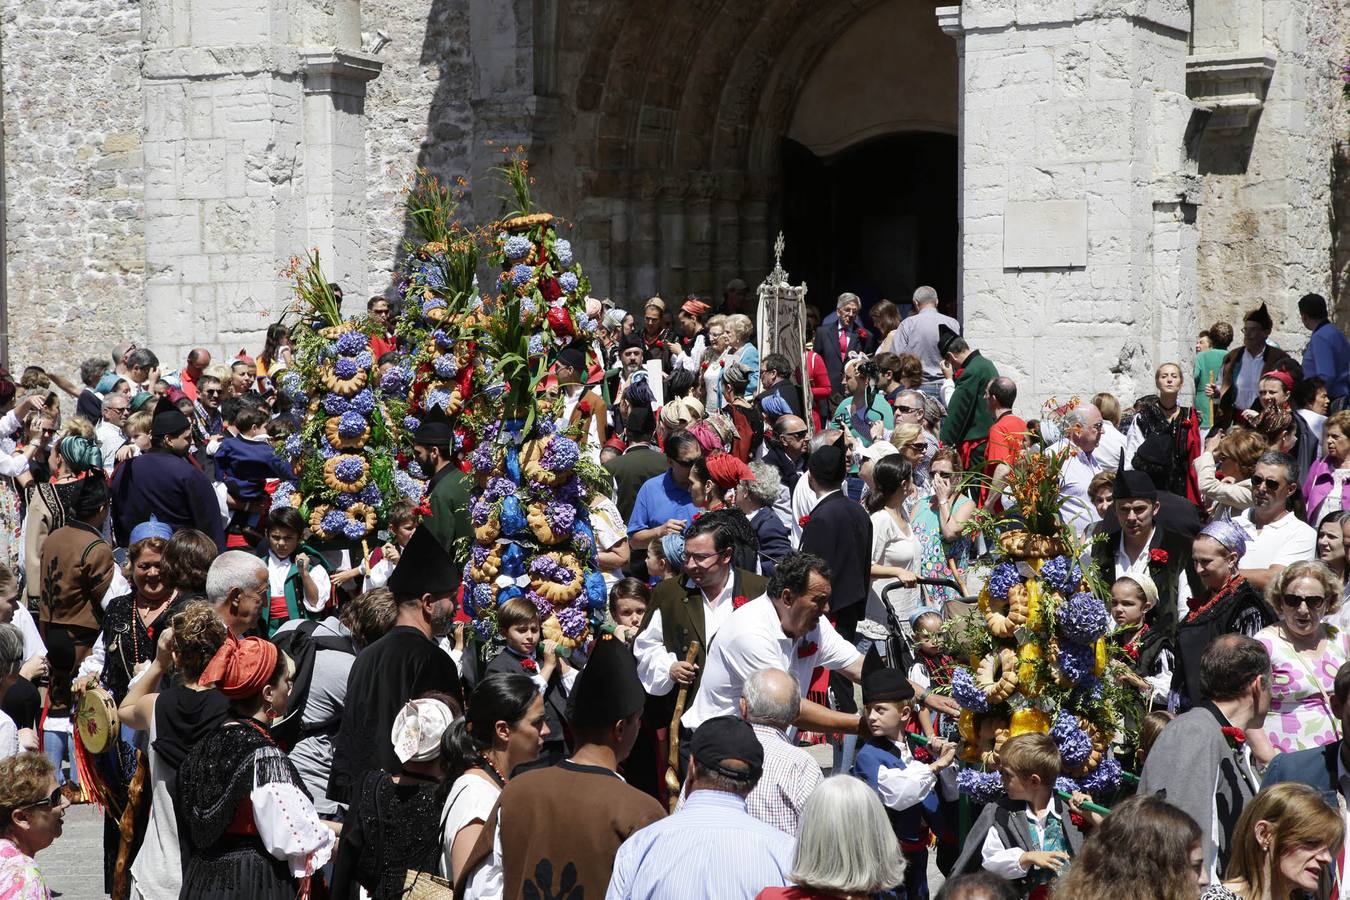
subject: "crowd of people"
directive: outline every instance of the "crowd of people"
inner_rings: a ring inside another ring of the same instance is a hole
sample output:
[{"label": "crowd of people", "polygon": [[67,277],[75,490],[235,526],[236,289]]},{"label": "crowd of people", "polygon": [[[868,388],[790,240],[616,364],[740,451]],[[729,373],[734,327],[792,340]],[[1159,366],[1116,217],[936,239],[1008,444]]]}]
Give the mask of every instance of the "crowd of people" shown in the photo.
[{"label": "crowd of people", "polygon": [[[427,421],[412,435],[412,456],[430,480],[423,503],[399,502],[371,554],[314,542],[306,518],[270,494],[295,475],[273,447],[297,431],[301,415],[274,386],[293,360],[287,328],[274,325],[260,354],[219,363],[195,348],[175,370],[133,343],[81,364],[77,380],[36,368],[0,376],[0,899],[49,897],[36,855],[59,837],[68,805],[93,801],[103,810],[105,890],[113,897],[334,897],[927,898],[931,867],[944,875],[940,898],[1123,896],[1219,900],[1338,896],[1350,756],[1350,645],[1343,631],[1350,532],[1350,347],[1316,294],[1298,303],[1309,340],[1300,360],[1269,342],[1274,325],[1264,305],[1245,316],[1239,348],[1226,322],[1199,335],[1194,366],[1159,364],[1152,395],[1123,399],[1108,394],[1027,420],[1016,383],[968,341],[927,286],[901,307],[844,293],[824,320],[811,308],[803,351],[755,347],[753,297],[735,280],[717,303],[690,297],[673,310],[658,296],[632,312],[591,299],[593,343],[562,348],[541,386],[613,483],[591,502],[596,554],[610,596],[604,626],[570,653],[548,638],[533,602],[516,598],[496,609],[496,639],[475,639],[459,598],[470,487],[448,425]],[[941,633],[987,578],[976,516],[1017,519],[1006,481],[1027,452],[1058,459],[1061,516],[1088,547],[1081,560],[1109,589],[1115,679],[1140,697],[1115,749],[1138,785],[1111,799],[1058,790],[1061,753],[1044,733],[1012,736],[997,753],[1005,797],[960,817],[955,762],[962,742]],[[365,316],[376,366],[395,366],[404,355],[388,299],[374,297]],[[831,743],[828,778],[808,745]]]}]

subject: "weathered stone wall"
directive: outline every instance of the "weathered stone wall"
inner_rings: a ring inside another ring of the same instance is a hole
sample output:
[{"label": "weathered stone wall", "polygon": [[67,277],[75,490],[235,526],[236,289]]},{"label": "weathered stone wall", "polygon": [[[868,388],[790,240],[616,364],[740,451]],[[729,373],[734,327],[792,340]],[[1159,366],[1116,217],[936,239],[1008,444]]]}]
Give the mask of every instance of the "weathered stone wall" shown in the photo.
[{"label": "weathered stone wall", "polygon": [[14,365],[38,364],[69,372],[84,356],[107,352],[117,340],[144,338],[147,317],[142,296],[145,245],[142,194],[142,99],[139,63],[141,12],[138,0],[4,0],[0,34],[0,62],[3,66],[4,157],[9,357]]},{"label": "weathered stone wall", "polygon": [[[371,46],[378,30],[391,39],[378,55],[384,66],[379,78],[368,84],[366,106],[367,201],[363,219],[369,234],[369,248],[363,272],[364,285],[346,286],[348,296],[361,300],[391,288],[391,275],[401,257],[405,228],[403,189],[419,166],[447,181],[468,174],[473,121],[469,100],[470,84],[468,0],[362,0],[362,28],[367,46]],[[466,196],[465,215],[472,214]]]},{"label": "weathered stone wall", "polygon": [[1205,189],[1199,212],[1198,323],[1203,328],[1216,321],[1228,321],[1238,333],[1243,313],[1266,301],[1276,324],[1274,341],[1298,354],[1308,340],[1295,306],[1300,295],[1315,291],[1331,298],[1343,328],[1350,320],[1350,297],[1343,274],[1332,283],[1337,245],[1344,248],[1348,237],[1337,231],[1345,219],[1334,215],[1332,189],[1334,163],[1350,133],[1350,118],[1338,75],[1350,42],[1350,20],[1337,0],[1258,0],[1254,14],[1234,21],[1264,22],[1264,27],[1237,33],[1242,24],[1234,25],[1233,45],[1247,51],[1263,49],[1275,56],[1274,70],[1259,118],[1247,132],[1203,135],[1199,161]]}]

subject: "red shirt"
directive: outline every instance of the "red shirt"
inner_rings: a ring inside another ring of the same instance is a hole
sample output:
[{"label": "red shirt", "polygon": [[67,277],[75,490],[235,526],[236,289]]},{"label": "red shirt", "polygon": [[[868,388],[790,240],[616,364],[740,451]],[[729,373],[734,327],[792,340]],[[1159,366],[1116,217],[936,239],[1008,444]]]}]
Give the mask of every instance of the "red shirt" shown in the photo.
[{"label": "red shirt", "polygon": [[396,335],[391,334],[386,336],[375,336],[370,339],[370,348],[373,359],[377,365],[380,357],[386,353],[397,349],[397,339]]},{"label": "red shirt", "polygon": [[1011,466],[1022,450],[1027,431],[1027,425],[1024,420],[1009,411],[1000,417],[989,429],[984,475],[991,479],[999,463],[1004,463]]},{"label": "red shirt", "polygon": [[194,375],[192,370],[185,366],[180,373],[181,389],[184,395],[195,403],[198,398],[198,382],[202,376],[202,372]]}]

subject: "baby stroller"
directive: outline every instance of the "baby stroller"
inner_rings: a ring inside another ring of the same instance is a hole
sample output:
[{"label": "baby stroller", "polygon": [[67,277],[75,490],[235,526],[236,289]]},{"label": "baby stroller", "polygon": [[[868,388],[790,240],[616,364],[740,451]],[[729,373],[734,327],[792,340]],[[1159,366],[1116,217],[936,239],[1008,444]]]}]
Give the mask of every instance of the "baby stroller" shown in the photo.
[{"label": "baby stroller", "polygon": [[[895,613],[891,595],[904,587],[897,582],[886,587],[882,593],[887,620],[886,625],[888,634],[885,640],[885,651],[883,655],[888,666],[908,672],[916,660],[910,629],[900,622]],[[931,609],[940,613],[945,621],[965,615],[976,608],[978,597],[974,595],[966,595],[964,585],[952,578],[921,578],[917,580],[921,590],[925,586],[946,587],[960,595],[959,599],[946,601]]]}]

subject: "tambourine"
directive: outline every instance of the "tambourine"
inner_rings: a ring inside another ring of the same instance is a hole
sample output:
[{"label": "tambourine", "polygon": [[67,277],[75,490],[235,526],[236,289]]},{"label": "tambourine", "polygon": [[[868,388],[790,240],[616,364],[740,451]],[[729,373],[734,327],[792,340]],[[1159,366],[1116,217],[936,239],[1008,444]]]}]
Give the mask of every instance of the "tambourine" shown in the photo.
[{"label": "tambourine", "polygon": [[85,691],[78,703],[75,713],[75,728],[78,738],[89,753],[96,754],[104,752],[111,747],[120,728],[117,706],[111,694],[102,687],[92,686]]}]

